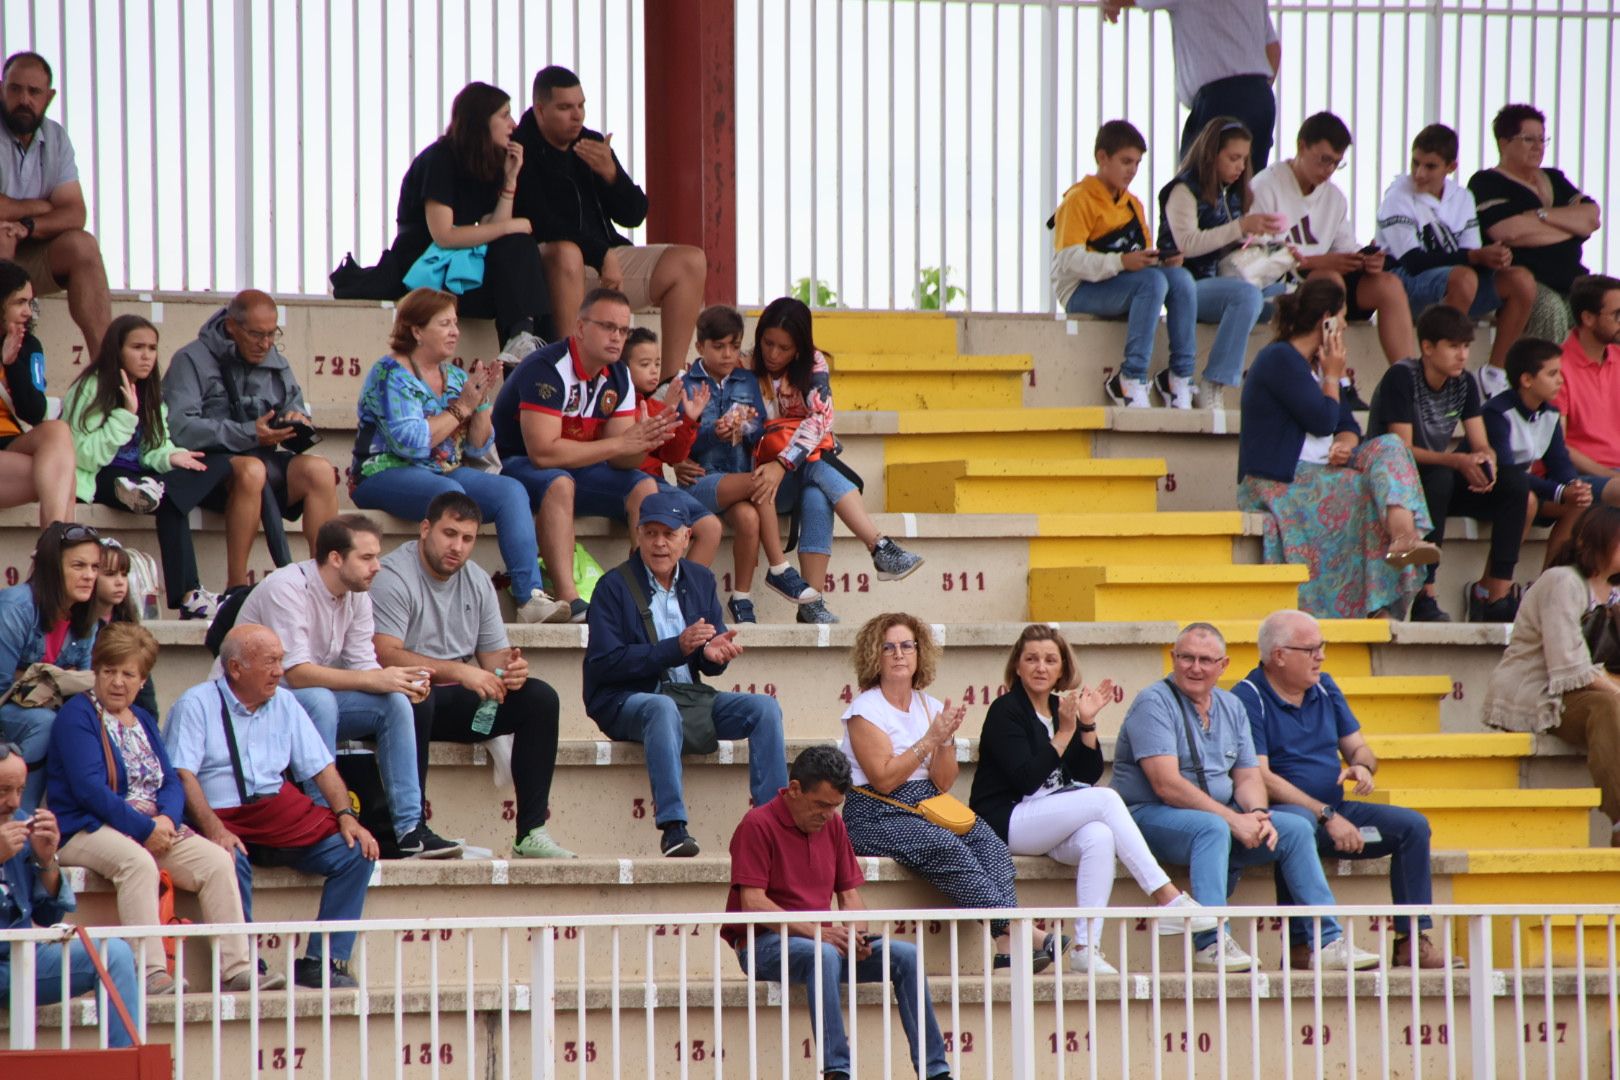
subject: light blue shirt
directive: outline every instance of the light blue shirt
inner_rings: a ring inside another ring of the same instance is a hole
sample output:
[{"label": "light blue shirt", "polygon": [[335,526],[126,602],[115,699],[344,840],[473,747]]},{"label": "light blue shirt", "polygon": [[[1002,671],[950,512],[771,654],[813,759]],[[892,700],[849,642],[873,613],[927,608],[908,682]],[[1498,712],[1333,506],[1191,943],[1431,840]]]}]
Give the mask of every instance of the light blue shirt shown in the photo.
[{"label": "light blue shirt", "polygon": [[4,147],[0,154],[0,193],[17,200],[48,199],[59,185],[79,179],[73,146],[60,124],[45,117],[26,148],[7,130],[3,136]]},{"label": "light blue shirt", "polygon": [[[671,577],[670,587],[666,589],[659,582],[655,575],[649,571],[652,591],[649,602],[649,609],[659,640],[680,636],[687,627],[686,618],[681,609],[675,587],[679,581],[680,568],[678,562]],[[679,665],[666,669],[666,678],[670,681],[688,683],[693,681],[688,665],[684,662]]]},{"label": "light blue shirt", "polygon": [[[1188,782],[1205,788],[1215,802],[1231,805],[1234,791],[1233,769],[1258,767],[1247,710],[1234,694],[1218,688],[1212,691],[1209,727],[1206,731],[1192,706],[1163,679],[1149,685],[1136,696],[1125,717],[1116,743],[1111,785],[1128,806],[1161,802],[1138,763],[1144,758],[1175,755],[1182,775]],[[1189,742],[1189,728],[1199,736],[1196,754]]]},{"label": "light blue shirt", "polygon": [[335,761],[308,715],[288,689],[278,686],[273,697],[255,710],[250,710],[239,701],[223,677],[190,688],[176,701],[169,714],[164,736],[173,766],[194,773],[211,808],[233,808],[241,805],[221,716],[219,690],[223,690],[231,714],[245,783],[250,796],[275,795],[283,783],[282,772],[290,766],[296,780],[304,781]]}]

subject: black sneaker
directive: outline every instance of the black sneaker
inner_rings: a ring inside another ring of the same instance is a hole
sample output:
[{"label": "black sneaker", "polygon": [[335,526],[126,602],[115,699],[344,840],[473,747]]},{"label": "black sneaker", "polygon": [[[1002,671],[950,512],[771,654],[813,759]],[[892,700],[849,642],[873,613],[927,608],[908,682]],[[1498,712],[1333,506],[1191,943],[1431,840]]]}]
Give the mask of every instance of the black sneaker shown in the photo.
[{"label": "black sneaker", "polygon": [[839,618],[828,609],[823,598],[818,595],[815,599],[799,605],[795,617],[797,623],[804,624],[834,624],[840,622]]},{"label": "black sneaker", "polygon": [[903,549],[886,536],[880,537],[871,554],[872,560],[879,580],[901,580],[913,573],[924,561],[923,557]]},{"label": "black sneaker", "polygon": [[[299,987],[315,989],[321,989],[323,977],[323,960],[319,957],[304,957],[296,960],[294,964],[294,984]],[[331,960],[329,966],[329,984],[332,989],[352,989],[358,986],[356,979],[350,974],[347,962]]]},{"label": "black sneaker", "polygon": [[412,859],[429,859],[455,857],[465,848],[463,843],[446,839],[437,835],[423,823],[419,823],[412,831],[397,840],[401,858]]},{"label": "black sneaker", "polygon": [[751,599],[733,597],[728,600],[727,607],[733,624],[740,624],[744,623],[753,624],[757,623],[757,619],[754,605]]},{"label": "black sneaker", "polygon": [[1354,411],[1367,411],[1371,407],[1360,397],[1356,384],[1352,378],[1347,381],[1341,381],[1340,398],[1341,403],[1347,405]]},{"label": "black sneaker", "polygon": [[1408,621],[1430,623],[1448,623],[1452,621],[1451,617],[1440,608],[1434,596],[1424,592],[1420,592],[1413,602],[1408,617]]},{"label": "black sneaker", "polygon": [[1466,587],[1467,609],[1467,621],[1472,622],[1493,622],[1512,623],[1516,617],[1520,601],[1520,590],[1516,584],[1504,596],[1493,601],[1486,600],[1483,592],[1475,582]]},{"label": "black sneaker", "polygon": [[570,616],[568,622],[576,624],[585,623],[588,617],[589,605],[584,599],[577,597],[570,601]]},{"label": "black sneaker", "polygon": [[660,846],[663,857],[680,858],[694,857],[700,853],[699,846],[686,830],[684,822],[673,822],[664,826]]}]

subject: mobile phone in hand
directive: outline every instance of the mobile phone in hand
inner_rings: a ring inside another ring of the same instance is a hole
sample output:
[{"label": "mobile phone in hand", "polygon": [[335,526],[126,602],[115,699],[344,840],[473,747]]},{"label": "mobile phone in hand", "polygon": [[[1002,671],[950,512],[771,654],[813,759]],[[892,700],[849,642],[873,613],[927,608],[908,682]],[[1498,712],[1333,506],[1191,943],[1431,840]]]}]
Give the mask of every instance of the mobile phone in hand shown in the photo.
[{"label": "mobile phone in hand", "polygon": [[1371,243],[1359,250],[1358,254],[1367,255],[1379,254],[1382,251],[1376,241]]},{"label": "mobile phone in hand", "polygon": [[1373,844],[1381,843],[1382,839],[1380,830],[1374,826],[1362,826],[1359,830],[1364,843]]}]

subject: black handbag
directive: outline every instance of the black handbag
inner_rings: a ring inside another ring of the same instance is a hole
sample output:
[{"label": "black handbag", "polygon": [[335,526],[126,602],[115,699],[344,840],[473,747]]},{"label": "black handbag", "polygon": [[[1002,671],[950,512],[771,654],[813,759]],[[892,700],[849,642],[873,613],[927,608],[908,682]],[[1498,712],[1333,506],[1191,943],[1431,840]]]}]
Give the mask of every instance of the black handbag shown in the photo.
[{"label": "black handbag", "polygon": [[1610,672],[1620,673],[1620,614],[1620,604],[1607,604],[1594,607],[1581,618],[1581,630],[1593,663],[1601,665]]},{"label": "black handbag", "polygon": [[[664,679],[659,682],[658,693],[674,701],[682,719],[683,755],[711,755],[717,752],[719,742],[713,719],[713,708],[717,690],[701,682],[682,682]],[[659,639],[650,611],[650,604],[642,584],[627,562],[616,567],[614,571],[623,578],[638,609],[649,644],[655,644]]]}]

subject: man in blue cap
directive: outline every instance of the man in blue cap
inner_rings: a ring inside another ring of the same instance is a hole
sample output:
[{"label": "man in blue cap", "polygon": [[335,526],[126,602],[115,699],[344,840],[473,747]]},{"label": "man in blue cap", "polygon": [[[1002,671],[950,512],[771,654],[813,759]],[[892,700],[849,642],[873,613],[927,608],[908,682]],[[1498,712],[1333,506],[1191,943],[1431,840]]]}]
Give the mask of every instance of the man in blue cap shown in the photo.
[{"label": "man in blue cap", "polygon": [[724,624],[711,571],[682,557],[690,541],[689,499],[659,491],[642,500],[636,534],[636,552],[597,582],[588,614],[589,641],[583,667],[583,694],[588,714],[610,739],[643,743],[664,857],[692,857],[700,848],[687,830],[688,818],[682,791],[681,755],[687,738],[710,725],[719,739],[748,739],[750,786],[754,806],[763,806],[787,783],[781,709],[776,700],[768,695],[707,691],[701,676],[718,676],[744,650]]}]

